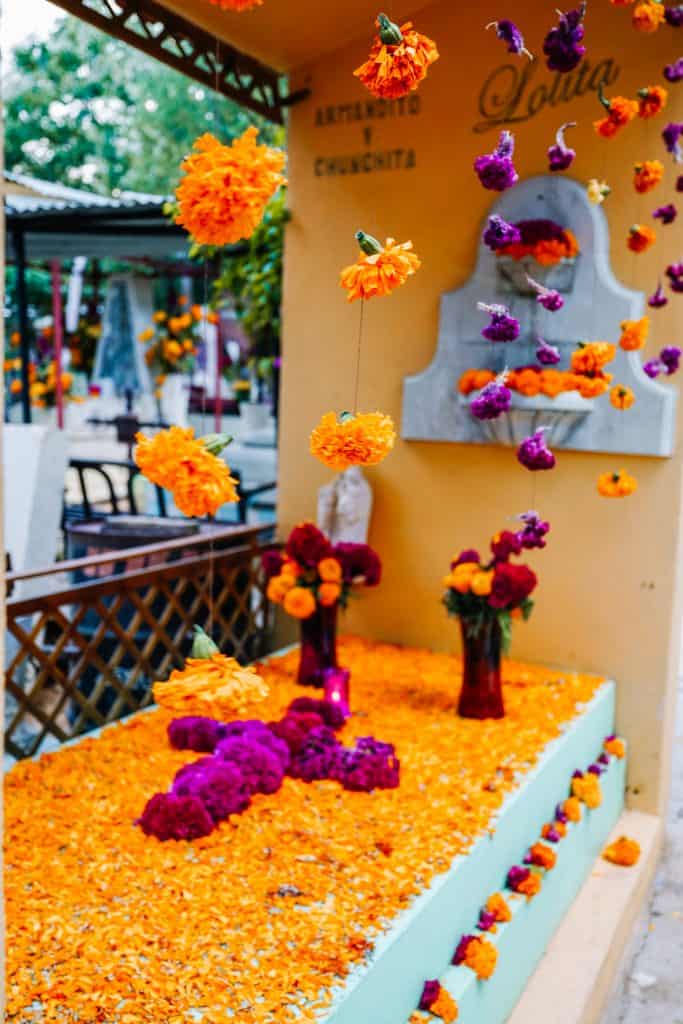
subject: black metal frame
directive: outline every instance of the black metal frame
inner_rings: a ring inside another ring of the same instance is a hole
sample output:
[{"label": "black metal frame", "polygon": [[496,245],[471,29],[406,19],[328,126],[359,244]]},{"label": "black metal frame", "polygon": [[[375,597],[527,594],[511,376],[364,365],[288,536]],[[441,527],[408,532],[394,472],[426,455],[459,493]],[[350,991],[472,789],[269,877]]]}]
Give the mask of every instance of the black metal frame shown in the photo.
[{"label": "black metal frame", "polygon": [[54,0],[60,7],[112,36],[125,42],[228,97],[276,124],[284,123],[283,109],[308,96],[308,89],[290,95],[282,94],[282,79],[278,72],[211,35],[203,29],[152,0]]}]

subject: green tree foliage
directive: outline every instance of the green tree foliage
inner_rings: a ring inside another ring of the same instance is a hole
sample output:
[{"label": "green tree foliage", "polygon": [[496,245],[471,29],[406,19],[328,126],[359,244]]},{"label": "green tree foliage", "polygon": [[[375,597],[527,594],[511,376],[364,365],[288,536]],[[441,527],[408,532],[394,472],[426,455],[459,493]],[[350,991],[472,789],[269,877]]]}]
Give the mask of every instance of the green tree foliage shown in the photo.
[{"label": "green tree foliage", "polygon": [[178,165],[198,134],[209,130],[226,142],[240,134],[250,123],[259,126],[263,141],[273,141],[277,129],[255,115],[153,59],[72,17],[65,17],[46,41],[31,41],[13,51],[13,65],[4,84],[5,116],[5,166],[10,169],[76,187],[88,187],[104,194],[124,190],[169,194],[179,179]]}]

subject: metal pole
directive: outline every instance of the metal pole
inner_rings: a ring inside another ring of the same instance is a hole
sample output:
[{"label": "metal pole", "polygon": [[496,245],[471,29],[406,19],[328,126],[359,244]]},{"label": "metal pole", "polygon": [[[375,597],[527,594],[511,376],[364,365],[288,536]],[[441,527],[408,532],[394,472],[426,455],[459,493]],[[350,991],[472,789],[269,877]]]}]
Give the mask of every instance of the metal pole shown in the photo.
[{"label": "metal pole", "polygon": [[55,354],[55,398],[58,429],[64,429],[64,399],[62,383],[62,366],[63,332],[61,287],[61,266],[59,260],[52,260],[50,264],[51,270],[53,322]]},{"label": "metal pole", "polygon": [[23,423],[31,424],[30,381],[29,367],[30,361],[29,329],[26,284],[26,267],[25,244],[23,232],[15,230],[12,235],[16,269],[16,297],[18,313],[18,322],[20,337],[21,376],[22,384],[22,403]]}]

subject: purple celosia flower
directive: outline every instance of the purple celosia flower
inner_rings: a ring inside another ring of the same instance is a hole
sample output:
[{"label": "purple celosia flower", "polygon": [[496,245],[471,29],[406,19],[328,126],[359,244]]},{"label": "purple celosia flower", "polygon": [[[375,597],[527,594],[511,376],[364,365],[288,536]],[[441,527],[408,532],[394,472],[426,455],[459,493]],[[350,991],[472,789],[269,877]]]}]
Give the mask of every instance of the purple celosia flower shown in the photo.
[{"label": "purple celosia flower", "polygon": [[289,706],[287,713],[293,712],[298,713],[314,712],[319,715],[324,724],[336,731],[344,725],[346,720],[344,714],[338,705],[328,700],[302,696],[293,700]]},{"label": "purple celosia flower", "polygon": [[201,800],[194,796],[179,796],[172,793],[157,793],[148,801],[140,818],[137,822],[145,834],[154,836],[162,841],[173,839],[196,839],[210,834],[214,827],[214,822]]},{"label": "purple celosia flower", "polygon": [[669,300],[668,299],[664,292],[661,281],[660,280],[655,291],[648,299],[648,306],[654,309],[663,307],[667,305]]},{"label": "purple celosia flower", "polygon": [[481,335],[488,340],[495,342],[508,342],[516,340],[520,334],[520,324],[518,320],[510,315],[510,310],[506,306],[499,304],[488,304],[478,301],[477,309],[488,314],[491,319],[489,325],[482,330]]},{"label": "purple celosia flower", "polygon": [[560,310],[564,305],[564,300],[557,290],[547,288],[535,280],[527,274],[526,278],[528,285],[536,292],[536,301],[548,311],[553,312]]},{"label": "purple celosia flower", "polygon": [[471,413],[477,418],[481,420],[495,419],[510,408],[513,393],[505,385],[505,374],[501,374],[493,381],[489,382],[473,400],[470,405]]},{"label": "purple celosia flower", "polygon": [[546,830],[544,838],[548,841],[552,843],[557,843],[560,841],[561,837],[560,833],[552,826],[551,826]]},{"label": "purple celosia flower", "polygon": [[504,530],[495,535],[490,544],[492,553],[496,561],[507,561],[513,555],[520,555],[522,548],[522,542],[520,534],[508,530]]},{"label": "purple celosia flower", "polygon": [[552,469],[556,463],[555,456],[545,443],[544,434],[545,428],[541,427],[534,434],[522,441],[517,450],[518,461],[526,468],[532,471]]},{"label": "purple celosia flower", "polygon": [[599,777],[605,770],[603,766],[597,763],[594,763],[589,766],[587,770],[591,773]]},{"label": "purple celosia flower", "polygon": [[561,241],[565,239],[565,230],[559,223],[547,218],[529,218],[516,222],[516,226],[520,232],[522,244],[526,246],[533,246],[542,241]]},{"label": "purple celosia flower", "polygon": [[661,349],[659,355],[659,359],[665,369],[667,375],[671,375],[677,372],[680,366],[682,351],[679,347],[673,346],[668,346]]},{"label": "purple celosia flower", "polygon": [[617,734],[613,733],[605,737],[605,743],[613,741],[617,738]]},{"label": "purple celosia flower", "polygon": [[517,535],[520,541],[521,547],[528,550],[545,548],[547,542],[545,539],[550,530],[550,522],[541,520],[537,513],[533,511],[529,511],[518,516],[524,524],[523,528]]},{"label": "purple celosia flower", "polygon": [[677,178],[675,187],[677,192],[683,192],[683,175],[679,175]]},{"label": "purple celosia flower", "polygon": [[343,749],[333,731],[326,726],[320,725],[309,732],[304,743],[292,758],[288,772],[290,776],[309,782],[320,779],[330,778]]},{"label": "purple celosia flower", "polygon": [[555,811],[555,820],[562,824],[567,824],[569,819],[567,815],[562,808],[562,804],[558,804]]},{"label": "purple celosia flower", "polygon": [[169,725],[167,731],[170,743],[177,750],[191,750],[204,753],[212,753],[216,745],[224,734],[225,724],[213,719],[202,716],[185,716],[174,719]]},{"label": "purple celosia flower", "polygon": [[677,216],[677,210],[675,205],[671,203],[656,208],[652,215],[654,219],[659,219],[663,225],[668,225],[674,222]]},{"label": "purple celosia flower", "polygon": [[470,934],[464,934],[459,941],[453,954],[451,962],[453,965],[457,966],[464,962],[466,956],[468,944],[476,937]]},{"label": "purple celosia flower", "polygon": [[517,226],[509,223],[499,216],[494,214],[489,217],[487,226],[483,234],[483,242],[491,251],[495,252],[510,245],[519,243],[521,240],[521,232]]},{"label": "purple celosia flower", "polygon": [[349,583],[362,578],[364,585],[369,587],[378,585],[381,579],[382,566],[378,555],[369,545],[360,543],[340,542],[333,547],[332,554],[341,564],[344,583]]},{"label": "purple celosia flower", "polygon": [[665,66],[663,70],[664,79],[673,84],[683,80],[683,56],[674,62]]},{"label": "purple celosia flower", "polygon": [[576,156],[576,151],[566,145],[564,133],[567,128],[576,126],[576,122],[566,122],[560,126],[556,134],[555,144],[549,147],[547,153],[549,164],[549,171],[554,172],[563,171],[569,168],[573,162]]},{"label": "purple celosia flower", "polygon": [[214,822],[226,819],[229,815],[240,813],[250,805],[250,792],[247,782],[239,768],[233,764],[229,764],[216,756],[202,758],[182,768],[177,772],[172,785],[172,793],[177,796],[195,797],[201,801]]},{"label": "purple celosia flower", "polygon": [[547,65],[550,70],[564,73],[572,71],[580,62],[587,50],[581,43],[585,33],[583,22],[587,5],[583,2],[579,8],[560,14],[558,25],[550,30],[546,36],[543,47],[543,51],[547,59]]},{"label": "purple celosia flower", "polygon": [[670,26],[677,28],[683,26],[683,5],[679,5],[675,6],[665,7],[665,19]]},{"label": "purple celosia flower", "polygon": [[493,153],[480,156],[474,161],[474,168],[483,187],[487,189],[501,192],[513,186],[518,180],[518,175],[514,166],[512,158],[514,150],[514,137],[510,131],[501,131],[499,138],[499,142]]},{"label": "purple celosia flower", "polygon": [[239,720],[224,724],[220,739],[247,738],[262,745],[279,760],[284,771],[288,765],[290,758],[289,748],[286,742],[275,734],[262,720],[253,719],[251,720]]},{"label": "purple celosia flower", "polygon": [[458,556],[456,560],[451,563],[450,568],[453,569],[458,565],[469,562],[480,563],[480,556],[478,551],[474,549],[464,549]]},{"label": "purple celosia flower", "polygon": [[662,363],[657,359],[652,359],[643,364],[643,370],[650,379],[656,379],[665,369]]},{"label": "purple celosia flower", "polygon": [[669,280],[669,286],[673,292],[683,292],[683,263],[678,263],[667,266],[665,273]]},{"label": "purple celosia flower", "polygon": [[606,752],[602,752],[598,758],[598,762],[603,765],[608,766],[610,762],[610,755]]},{"label": "purple celosia flower", "polygon": [[572,778],[583,778],[583,773],[579,770],[575,770],[572,776]]},{"label": "purple celosia flower", "polygon": [[483,909],[480,913],[479,920],[477,926],[480,931],[488,931],[496,924],[496,916],[490,911]]},{"label": "purple celosia flower", "polygon": [[337,759],[332,769],[332,777],[337,778],[347,790],[365,792],[370,792],[376,789],[386,789],[398,787],[400,779],[400,761],[396,758],[394,745],[375,740],[372,736],[356,739],[356,747],[349,749],[340,748]]},{"label": "purple celosia flower", "polygon": [[425,980],[425,982],[418,1006],[419,1010],[428,1011],[438,997],[441,989],[440,983],[438,979]]},{"label": "purple celosia flower", "polygon": [[532,60],[533,56],[525,46],[523,37],[520,30],[513,22],[508,19],[500,19],[502,20],[492,22],[486,25],[487,30],[494,26],[497,37],[507,44],[507,52],[517,55],[522,54]]},{"label": "purple celosia flower", "polygon": [[531,873],[528,868],[515,865],[509,869],[507,877],[507,885],[512,891],[517,891],[519,885],[523,883],[529,877]]},{"label": "purple celosia flower", "polygon": [[281,552],[276,549],[270,549],[263,552],[261,559],[262,565],[266,578],[269,579],[280,574],[282,567],[283,559]]},{"label": "purple celosia flower", "polygon": [[679,122],[669,122],[662,132],[662,138],[665,144],[667,151],[672,154],[676,163],[683,163],[683,151],[681,147],[680,141],[683,134],[683,123]]},{"label": "purple celosia flower", "polygon": [[322,719],[317,713],[311,712],[303,713],[293,712],[287,714],[278,721],[268,723],[268,727],[275,735],[286,743],[292,755],[296,754],[305,743],[310,732],[314,729],[323,725]]},{"label": "purple celosia flower", "polygon": [[537,346],[535,352],[536,359],[542,366],[550,366],[557,365],[561,360],[561,354],[558,348],[547,343],[540,335],[537,339]]},{"label": "purple celosia flower", "polygon": [[281,787],[285,769],[278,757],[254,739],[247,735],[243,737],[232,737],[221,741],[217,746],[215,756],[235,767],[241,772],[250,794],[260,793],[270,794],[275,792]]}]

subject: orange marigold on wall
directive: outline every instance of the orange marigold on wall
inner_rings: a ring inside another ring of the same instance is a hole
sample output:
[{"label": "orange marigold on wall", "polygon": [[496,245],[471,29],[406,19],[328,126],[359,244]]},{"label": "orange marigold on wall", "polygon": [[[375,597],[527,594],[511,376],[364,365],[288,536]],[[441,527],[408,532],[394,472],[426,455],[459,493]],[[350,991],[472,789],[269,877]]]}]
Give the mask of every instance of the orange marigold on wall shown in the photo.
[{"label": "orange marigold on wall", "polygon": [[420,260],[412,250],[412,242],[396,243],[394,239],[388,238],[384,246],[376,239],[362,231],[357,231],[356,237],[362,253],[356,262],[342,270],[340,276],[340,284],[348,293],[348,302],[360,299],[368,299],[387,295],[405,283],[420,267]]},{"label": "orange marigold on wall", "polygon": [[286,155],[281,151],[256,142],[258,130],[252,126],[229,145],[225,145],[208,132],[196,139],[191,152],[180,165],[185,174],[176,190],[179,211],[175,222],[185,227],[195,242],[207,245],[225,245],[249,238],[261,220],[267,203],[278,188],[287,182],[282,173]]},{"label": "orange marigold on wall", "polygon": [[448,991],[442,985],[436,999],[430,1004],[430,1013],[442,1019],[447,1024],[453,1024],[458,1019],[459,1013],[458,1007]]},{"label": "orange marigold on wall", "polygon": [[491,371],[483,369],[468,369],[462,374],[458,383],[458,389],[460,393],[466,396],[475,390],[479,390],[495,379],[495,374]]},{"label": "orange marigold on wall", "polygon": [[664,165],[658,160],[640,162],[634,166],[634,188],[639,194],[644,194],[654,189],[661,181],[664,175]]},{"label": "orange marigold on wall", "polygon": [[632,389],[623,385],[615,385],[610,392],[610,403],[617,409],[623,411],[632,407],[635,402],[635,396]]},{"label": "orange marigold on wall", "polygon": [[494,893],[488,899],[486,905],[486,910],[494,916],[496,921],[500,923],[511,921],[511,912],[508,904],[502,894],[498,893]]},{"label": "orange marigold on wall", "polygon": [[217,457],[229,440],[225,435],[210,435],[203,439],[195,439],[193,428],[171,427],[150,438],[139,432],[136,436],[135,462],[145,477],[153,483],[172,492],[174,501],[180,511],[191,517],[215,514],[223,504],[236,502],[238,498],[235,479],[231,477],[229,468],[223,460]]},{"label": "orange marigold on wall", "polygon": [[496,947],[488,940],[484,938],[474,937],[468,942],[463,963],[474,971],[479,979],[489,979],[493,974],[497,964],[498,952]]},{"label": "orange marigold on wall", "polygon": [[516,891],[526,896],[527,900],[531,900],[540,890],[542,885],[541,880],[538,874],[531,872],[526,879],[522,880],[518,885]]},{"label": "orange marigold on wall", "polygon": [[630,227],[627,242],[628,249],[635,253],[642,253],[651,247],[656,242],[656,232],[648,226],[635,224]]},{"label": "orange marigold on wall", "polygon": [[555,867],[557,856],[554,850],[543,843],[538,842],[533,844],[529,851],[530,862],[547,870],[551,870]]},{"label": "orange marigold on wall", "polygon": [[585,804],[590,809],[595,809],[601,805],[602,801],[602,793],[599,782],[598,776],[588,770],[587,772],[581,775],[576,775],[572,780],[572,794]]},{"label": "orange marigold on wall", "polygon": [[626,752],[626,745],[622,739],[616,736],[611,736],[606,739],[604,743],[604,750],[608,753],[620,759],[624,759]]},{"label": "orange marigold on wall", "polygon": [[614,842],[606,847],[602,855],[604,859],[614,864],[621,866],[634,866],[639,860],[641,849],[638,842],[625,836],[621,836]]},{"label": "orange marigold on wall", "polygon": [[378,34],[375,38],[367,61],[353,72],[374,96],[385,99],[395,99],[406,95],[417,87],[426,76],[430,67],[439,57],[436,45],[432,40],[414,30],[411,21],[399,26],[391,22],[383,13],[377,19]]},{"label": "orange marigold on wall", "polygon": [[614,344],[602,341],[581,344],[571,355],[571,369],[577,374],[594,374],[600,372],[605,365],[613,360],[616,354],[616,348]]},{"label": "orange marigold on wall", "polygon": [[636,321],[634,320],[626,320],[620,323],[621,333],[619,343],[621,348],[627,351],[633,351],[642,349],[645,345],[648,336],[650,323],[649,317],[646,316]]},{"label": "orange marigold on wall", "polygon": [[343,413],[338,417],[333,411],[324,415],[312,432],[310,438],[310,452],[325,465],[337,471],[342,471],[353,465],[376,465],[387,456],[394,446],[396,435],[392,418],[379,412],[371,413]]},{"label": "orange marigold on wall", "polygon": [[605,97],[601,85],[598,91],[599,98],[607,113],[605,117],[593,123],[594,128],[598,135],[605,138],[612,138],[624,127],[639,114],[639,102],[620,96],[615,97],[608,101]]},{"label": "orange marigold on wall", "polygon": [[662,111],[667,103],[668,95],[668,91],[661,86],[655,85],[638,90],[638,97],[639,109],[638,114],[640,118],[647,119],[654,117]]},{"label": "orange marigold on wall", "polygon": [[659,0],[644,0],[644,2],[638,3],[634,9],[632,15],[632,23],[634,28],[638,31],[645,33],[654,33],[665,20],[665,5]]},{"label": "orange marigold on wall", "polygon": [[636,491],[638,485],[636,479],[624,470],[616,472],[608,472],[604,473],[599,476],[597,486],[598,492],[602,497],[619,498],[629,496]]},{"label": "orange marigold on wall", "polygon": [[223,719],[245,710],[252,704],[265,699],[269,692],[269,687],[253,668],[240,666],[235,659],[216,652],[209,658],[188,658],[182,670],[173,670],[167,682],[155,682],[153,686],[154,698],[159,705],[179,715],[197,714]]},{"label": "orange marigold on wall", "polygon": [[576,823],[580,821],[582,816],[581,804],[578,798],[572,796],[565,800],[562,805],[562,810],[569,820]]}]

